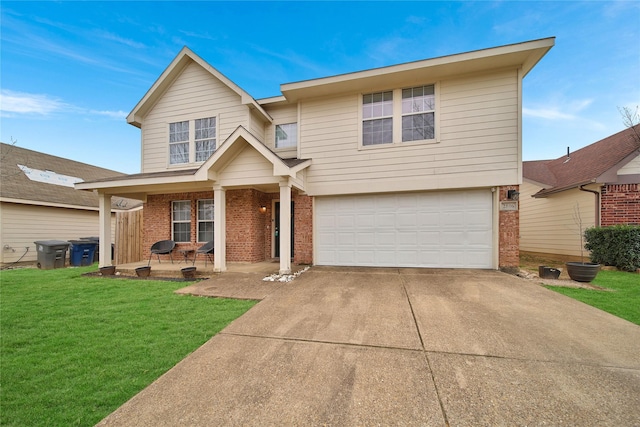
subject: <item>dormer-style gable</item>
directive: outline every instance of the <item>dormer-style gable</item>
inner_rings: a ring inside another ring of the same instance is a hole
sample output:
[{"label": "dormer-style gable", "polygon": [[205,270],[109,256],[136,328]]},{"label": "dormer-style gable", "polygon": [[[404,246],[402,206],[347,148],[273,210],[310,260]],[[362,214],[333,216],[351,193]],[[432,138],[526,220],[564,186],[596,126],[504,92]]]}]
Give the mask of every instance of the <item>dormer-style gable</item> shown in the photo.
[{"label": "dormer-style gable", "polygon": [[263,141],[265,124],[272,121],[271,116],[245,91],[185,46],[128,116],[127,122],[142,129],[142,173],[197,167],[209,158],[223,141],[239,126],[249,129],[259,140]]},{"label": "dormer-style gable", "polygon": [[239,96],[243,105],[247,105],[252,109],[257,111],[266,121],[271,121],[269,114],[258,104],[254,98],[219,71],[204,60],[190,49],[185,46],[164,71],[134,108],[127,117],[127,122],[139,128],[141,127],[142,120],[168,88],[183,71],[186,67],[192,63],[197,64],[225,85]]}]

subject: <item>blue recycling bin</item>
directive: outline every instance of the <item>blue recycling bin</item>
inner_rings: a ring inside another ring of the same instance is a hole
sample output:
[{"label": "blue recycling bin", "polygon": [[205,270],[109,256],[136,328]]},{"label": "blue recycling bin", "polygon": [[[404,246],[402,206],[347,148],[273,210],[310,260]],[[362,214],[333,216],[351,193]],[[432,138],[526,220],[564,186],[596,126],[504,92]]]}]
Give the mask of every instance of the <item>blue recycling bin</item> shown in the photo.
[{"label": "blue recycling bin", "polygon": [[97,243],[88,241],[78,240],[70,241],[68,242],[71,243],[70,254],[70,265],[78,267],[79,266],[88,266],[93,264],[94,260],[94,256],[96,248]]}]

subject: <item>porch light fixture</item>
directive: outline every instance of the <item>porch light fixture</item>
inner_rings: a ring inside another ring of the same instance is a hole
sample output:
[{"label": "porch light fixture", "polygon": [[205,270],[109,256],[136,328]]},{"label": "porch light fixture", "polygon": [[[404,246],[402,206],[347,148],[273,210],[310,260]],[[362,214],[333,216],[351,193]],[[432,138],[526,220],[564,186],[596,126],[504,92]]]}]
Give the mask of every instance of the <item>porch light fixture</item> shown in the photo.
[{"label": "porch light fixture", "polygon": [[259,208],[259,212],[263,214],[266,213],[267,209],[267,207],[266,206],[262,206]]},{"label": "porch light fixture", "polygon": [[519,199],[519,195],[520,193],[516,190],[508,190],[507,193],[507,199],[510,200],[517,200]]}]

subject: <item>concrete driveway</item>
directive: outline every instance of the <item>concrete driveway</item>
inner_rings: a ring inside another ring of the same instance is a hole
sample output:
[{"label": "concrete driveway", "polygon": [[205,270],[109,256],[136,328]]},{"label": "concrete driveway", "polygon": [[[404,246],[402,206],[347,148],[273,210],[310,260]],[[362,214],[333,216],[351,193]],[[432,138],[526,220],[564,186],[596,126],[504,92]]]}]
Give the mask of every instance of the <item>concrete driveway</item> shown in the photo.
[{"label": "concrete driveway", "polygon": [[535,425],[640,426],[640,327],[511,275],[491,271],[339,268],[314,267],[289,284],[273,284],[274,290],[265,299],[99,424],[107,426],[319,425],[498,426]]}]

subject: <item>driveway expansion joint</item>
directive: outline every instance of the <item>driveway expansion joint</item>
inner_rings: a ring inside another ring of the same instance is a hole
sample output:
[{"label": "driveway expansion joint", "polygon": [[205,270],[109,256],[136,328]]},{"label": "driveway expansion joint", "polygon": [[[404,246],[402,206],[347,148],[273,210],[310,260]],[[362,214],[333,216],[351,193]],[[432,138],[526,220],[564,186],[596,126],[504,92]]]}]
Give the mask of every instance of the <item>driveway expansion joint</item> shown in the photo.
[{"label": "driveway expansion joint", "polygon": [[250,334],[237,333],[233,332],[226,332],[222,331],[216,335],[223,335],[241,337],[258,338],[270,340],[277,340],[291,342],[312,343],[332,345],[377,349],[398,350],[412,352],[424,352],[424,349],[403,347],[358,343],[352,343],[341,341],[333,341],[298,338]]}]

